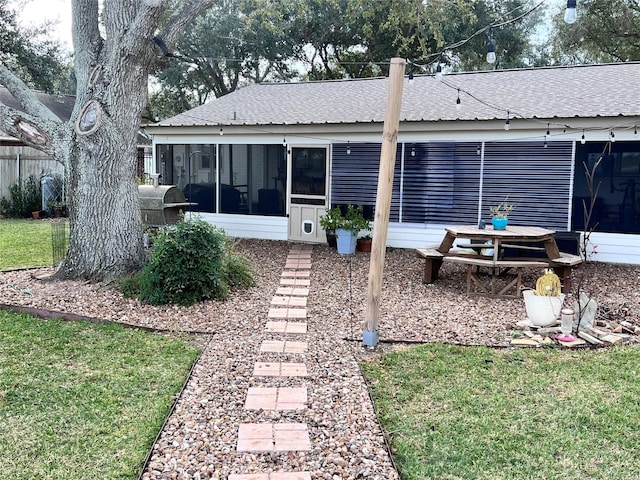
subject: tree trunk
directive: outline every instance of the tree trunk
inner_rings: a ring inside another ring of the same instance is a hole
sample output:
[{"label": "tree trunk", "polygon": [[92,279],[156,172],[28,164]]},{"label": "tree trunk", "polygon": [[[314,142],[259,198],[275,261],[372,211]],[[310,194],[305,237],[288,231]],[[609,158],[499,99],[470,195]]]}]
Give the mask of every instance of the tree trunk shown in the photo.
[{"label": "tree trunk", "polygon": [[172,57],[170,50],[190,22],[213,4],[216,0],[185,0],[178,2],[163,0],[143,0],[135,2],[123,2],[115,0],[72,0],[73,36],[76,82],[76,103],[71,119],[67,122],[61,121],[39,101],[21,80],[0,62],[0,80],[22,106],[20,110],[0,104],[0,126],[2,130],[51,155],[65,164],[70,230],[69,252],[56,277],[98,280],[135,271],[144,263],[144,252],[136,176],[137,158],[136,149],[142,109],[146,106],[148,74],[154,69],[160,55]]}]

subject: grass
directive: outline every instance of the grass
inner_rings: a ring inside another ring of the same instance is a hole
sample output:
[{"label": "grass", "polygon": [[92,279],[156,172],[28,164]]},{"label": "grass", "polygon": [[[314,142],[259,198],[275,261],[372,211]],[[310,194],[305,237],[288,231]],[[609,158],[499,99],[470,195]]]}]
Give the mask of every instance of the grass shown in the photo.
[{"label": "grass", "polygon": [[391,445],[402,479],[485,479],[489,480],[534,478],[545,479],[640,479],[640,411],[640,349],[636,346],[590,351],[511,349],[496,349],[429,344],[383,355],[374,361],[363,363],[361,367],[369,383],[380,420],[391,441]]},{"label": "grass", "polygon": [[53,265],[52,233],[51,222],[28,220],[5,220],[0,220],[0,270],[48,266]]},{"label": "grass", "polygon": [[135,480],[173,401],[198,353],[182,341],[114,325],[63,322],[56,320],[45,321],[24,315],[0,311],[0,460],[0,479],[76,480],[90,478]]}]

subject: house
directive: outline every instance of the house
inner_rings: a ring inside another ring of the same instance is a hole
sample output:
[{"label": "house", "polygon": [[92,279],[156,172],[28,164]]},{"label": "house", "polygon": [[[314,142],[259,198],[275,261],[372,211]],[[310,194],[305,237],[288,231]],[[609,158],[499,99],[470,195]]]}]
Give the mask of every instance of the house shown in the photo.
[{"label": "house", "polygon": [[[446,224],[474,224],[490,218],[489,207],[507,199],[517,207],[509,217],[512,224],[548,227],[562,233],[584,230],[583,201],[590,197],[585,171],[603,157],[595,171],[594,182],[599,188],[592,219],[595,228],[590,240],[597,246],[593,260],[640,265],[640,134],[640,94],[640,63],[632,63],[472,72],[445,75],[441,81],[431,75],[405,76],[388,237],[389,246],[411,248],[440,242]],[[230,236],[314,242],[326,241],[317,219],[332,205],[361,204],[371,215],[375,203],[380,153],[388,85],[388,78],[252,85],[146,128],[153,140],[155,166],[164,184],[178,185],[204,219],[225,229]]]}]

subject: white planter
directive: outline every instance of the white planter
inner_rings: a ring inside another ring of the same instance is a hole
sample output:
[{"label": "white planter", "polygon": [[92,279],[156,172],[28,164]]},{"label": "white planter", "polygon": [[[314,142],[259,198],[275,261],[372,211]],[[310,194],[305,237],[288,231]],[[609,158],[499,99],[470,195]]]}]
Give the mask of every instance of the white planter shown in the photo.
[{"label": "white planter", "polygon": [[528,320],[535,326],[543,327],[548,326],[556,322],[560,317],[563,303],[565,295],[555,296],[542,296],[536,295],[534,290],[526,290],[522,291]]}]

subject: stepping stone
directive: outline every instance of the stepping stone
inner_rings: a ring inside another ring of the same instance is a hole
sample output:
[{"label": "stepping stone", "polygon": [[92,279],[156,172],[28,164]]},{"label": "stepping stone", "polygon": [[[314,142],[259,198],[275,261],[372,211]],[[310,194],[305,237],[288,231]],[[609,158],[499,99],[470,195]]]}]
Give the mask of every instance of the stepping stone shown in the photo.
[{"label": "stepping stone", "polygon": [[311,450],[311,444],[307,425],[300,423],[254,424],[256,423],[239,424],[237,452],[300,451],[307,451]]},{"label": "stepping stone", "polygon": [[268,313],[268,318],[272,319],[276,318],[277,319],[306,319],[306,308],[271,308]]},{"label": "stepping stone", "polygon": [[307,400],[307,387],[282,387],[274,388],[250,387],[248,391],[244,408],[250,410],[255,410],[259,409],[268,410],[289,410],[306,409]]},{"label": "stepping stone", "polygon": [[281,273],[281,277],[288,278],[309,278],[310,276],[310,270],[286,270]]},{"label": "stepping stone", "polygon": [[310,285],[310,279],[306,278],[307,279],[297,278],[281,278],[280,282],[280,286],[299,287],[309,287]]},{"label": "stepping stone", "polygon": [[287,259],[284,269],[311,269],[311,260],[309,259]]},{"label": "stepping stone", "polygon": [[284,340],[264,340],[261,345],[260,352],[281,353],[304,353],[308,348],[308,342],[282,341]]},{"label": "stepping stone", "polygon": [[292,307],[306,307],[307,303],[307,297],[291,296],[283,296],[277,295],[272,298],[271,305],[276,305]]},{"label": "stepping stone", "polygon": [[279,287],[276,291],[276,295],[285,296],[300,296],[305,297],[309,295],[309,288],[301,288],[283,287]]},{"label": "stepping stone", "polygon": [[305,363],[291,362],[255,362],[253,374],[255,376],[286,377],[302,377],[307,376],[307,369]]}]

